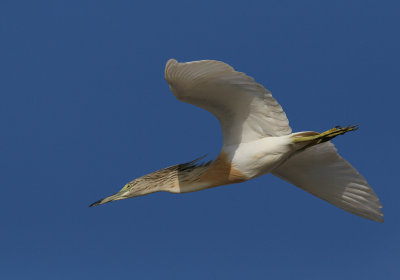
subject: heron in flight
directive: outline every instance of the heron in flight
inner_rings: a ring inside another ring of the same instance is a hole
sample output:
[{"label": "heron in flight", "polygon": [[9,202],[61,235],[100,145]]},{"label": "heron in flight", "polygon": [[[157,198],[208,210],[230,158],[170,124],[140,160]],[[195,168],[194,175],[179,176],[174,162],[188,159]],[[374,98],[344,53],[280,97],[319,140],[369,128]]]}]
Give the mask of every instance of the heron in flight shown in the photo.
[{"label": "heron in flight", "polygon": [[335,137],[357,129],[358,126],[336,127],[322,133],[307,131],[292,133],[286,114],[270,92],[252,78],[243,73],[235,71],[231,66],[221,61],[207,60],[180,63],[171,58],[165,66],[165,77],[171,90],[178,100],[198,106],[214,114],[220,122],[223,136],[223,145],[220,153],[216,159],[207,163],[199,163],[201,158],[185,163],[176,165],[145,175],[126,184],[119,192],[89,205],[94,206],[117,200],[140,196],[159,191],[165,191],[173,193],[183,193],[197,191],[219,186],[243,182],[270,173],[336,206],[356,215],[379,222],[383,222],[382,206],[373,190],[361,174],[337,153],[337,148],[329,141]]}]

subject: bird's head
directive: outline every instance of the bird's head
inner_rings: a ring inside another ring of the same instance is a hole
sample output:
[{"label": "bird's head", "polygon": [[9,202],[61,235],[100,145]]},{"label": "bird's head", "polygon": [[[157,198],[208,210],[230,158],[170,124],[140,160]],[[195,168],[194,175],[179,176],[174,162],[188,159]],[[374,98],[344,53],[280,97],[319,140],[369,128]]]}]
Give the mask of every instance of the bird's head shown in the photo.
[{"label": "bird's head", "polygon": [[140,180],[136,179],[128,183],[118,192],[110,196],[100,200],[90,205],[90,207],[99,205],[107,203],[112,201],[119,200],[145,195],[159,190],[155,188],[149,184],[142,180]]}]

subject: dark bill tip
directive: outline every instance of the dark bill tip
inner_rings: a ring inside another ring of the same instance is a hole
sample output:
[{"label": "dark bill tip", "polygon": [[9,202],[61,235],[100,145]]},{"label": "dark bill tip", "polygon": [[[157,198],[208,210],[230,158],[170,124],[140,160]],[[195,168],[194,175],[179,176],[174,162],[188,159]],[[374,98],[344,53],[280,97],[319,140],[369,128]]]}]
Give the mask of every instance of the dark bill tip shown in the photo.
[{"label": "dark bill tip", "polygon": [[89,207],[93,207],[94,206],[100,205],[103,199],[99,200],[89,205]]}]

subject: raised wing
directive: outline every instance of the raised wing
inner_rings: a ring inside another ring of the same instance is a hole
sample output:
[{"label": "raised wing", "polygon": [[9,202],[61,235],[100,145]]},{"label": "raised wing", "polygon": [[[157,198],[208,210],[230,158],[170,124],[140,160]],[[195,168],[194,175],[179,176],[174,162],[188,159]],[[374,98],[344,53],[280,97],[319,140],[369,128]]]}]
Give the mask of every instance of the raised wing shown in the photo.
[{"label": "raised wing", "polygon": [[253,78],[235,70],[227,64],[219,61],[208,60],[180,63],[173,59],[171,59],[166,63],[165,74],[166,79],[169,84],[172,91],[178,100],[198,106],[210,112],[216,116],[220,122],[222,129],[224,145],[236,144],[253,141],[268,136],[278,136],[287,135],[291,133],[288,120],[282,108],[272,96],[270,92],[261,85],[255,82]]},{"label": "raised wing", "polygon": [[326,142],[309,148],[295,155],[272,172],[275,175],[336,206],[356,215],[379,222],[383,222],[383,214],[381,210],[382,206],[373,190],[362,175],[337,153],[336,149],[332,143]]}]

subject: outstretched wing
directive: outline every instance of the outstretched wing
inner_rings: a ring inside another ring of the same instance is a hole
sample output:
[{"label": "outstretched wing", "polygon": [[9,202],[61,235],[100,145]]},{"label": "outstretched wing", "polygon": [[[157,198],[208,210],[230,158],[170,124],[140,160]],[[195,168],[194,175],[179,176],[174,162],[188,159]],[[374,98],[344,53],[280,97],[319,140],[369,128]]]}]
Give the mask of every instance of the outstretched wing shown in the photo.
[{"label": "outstretched wing", "polygon": [[224,145],[236,144],[253,141],[268,136],[278,136],[287,135],[291,133],[288,120],[282,108],[272,96],[270,92],[261,85],[255,82],[253,78],[235,70],[227,64],[219,61],[208,60],[180,63],[173,59],[171,59],[166,63],[165,74],[166,79],[169,84],[172,91],[178,100],[198,106],[212,113],[219,119],[222,129]]},{"label": "outstretched wing", "polygon": [[381,210],[382,206],[373,190],[362,175],[336,152],[337,150],[332,143],[326,142],[309,148],[295,155],[280,166],[272,171],[273,174],[336,206],[356,215],[379,222],[383,222],[383,214]]}]

